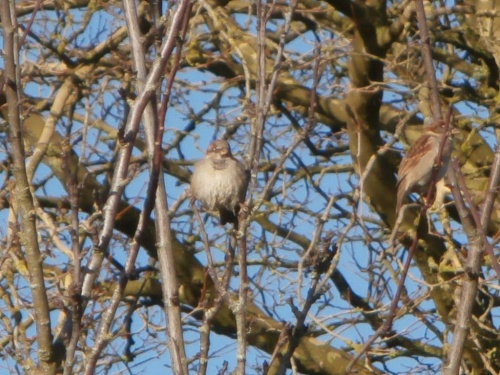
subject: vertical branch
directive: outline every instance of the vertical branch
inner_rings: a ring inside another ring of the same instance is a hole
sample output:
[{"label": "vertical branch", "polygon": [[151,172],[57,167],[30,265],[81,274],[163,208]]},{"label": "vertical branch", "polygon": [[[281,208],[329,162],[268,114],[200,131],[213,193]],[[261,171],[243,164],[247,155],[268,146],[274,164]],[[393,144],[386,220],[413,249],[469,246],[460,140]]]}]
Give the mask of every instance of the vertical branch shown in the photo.
[{"label": "vertical branch", "polygon": [[454,375],[459,373],[462,358],[466,341],[469,337],[470,322],[472,318],[472,313],[478,288],[483,256],[485,249],[491,260],[492,265],[498,277],[500,277],[500,268],[492,247],[488,241],[485,233],[490,217],[494,201],[497,195],[498,183],[500,176],[500,156],[497,150],[492,168],[486,197],[481,217],[478,213],[466,185],[457,160],[452,161],[453,172],[449,174],[454,191],[455,203],[465,232],[469,242],[469,247],[467,259],[465,266],[465,280],[460,298],[460,307],[457,311],[456,323],[446,365],[443,372],[446,375]]},{"label": "vertical branch", "polygon": [[[498,275],[500,268],[484,233],[484,229],[487,225],[491,212],[486,206],[480,219],[478,215],[471,199],[468,200],[469,209],[467,209],[463,201],[462,192],[467,193],[465,184],[457,161],[454,160],[448,174],[453,186],[453,193],[456,206],[460,215],[461,221],[469,242],[469,248],[466,266],[465,280],[460,299],[460,309],[457,309],[457,316],[448,360],[442,372],[446,375],[454,375],[459,373],[462,358],[472,316],[472,309],[474,305],[478,287],[478,281],[481,270],[481,262],[483,251],[486,248],[490,254],[493,265]],[[423,1],[417,0],[416,5],[419,28],[423,45],[422,52],[431,90],[430,94],[433,113],[435,121],[442,120],[442,115],[436,78],[432,62],[430,40],[426,20]],[[493,172],[490,178],[489,190],[496,190],[493,183],[498,181],[500,170],[496,154]],[[468,218],[468,210],[473,211],[472,215],[475,220],[471,222]],[[488,193],[488,201],[492,203],[494,194]]]},{"label": "vertical branch", "polygon": [[71,148],[68,142],[64,142],[64,150],[65,172],[67,176],[69,198],[71,210],[71,222],[69,231],[71,239],[71,244],[73,268],[73,275],[70,287],[71,309],[71,337],[66,348],[66,353],[64,365],[64,375],[69,375],[73,373],[73,369],[78,342],[80,338],[82,323],[82,309],[81,288],[82,272],[81,261],[82,257],[79,236],[79,194],[78,183],[76,175],[70,168]]},{"label": "vertical branch", "polygon": [[[249,168],[251,172],[251,179],[249,183],[247,203],[246,207],[249,207],[252,200],[252,194],[256,183],[256,179],[263,142],[262,137],[266,115],[265,105],[266,75],[265,34],[265,27],[266,23],[265,14],[265,10],[261,0],[258,0],[256,4],[257,24],[257,64],[255,93],[256,97],[256,118],[251,121],[252,132],[250,144],[249,161]],[[247,346],[246,339],[246,316],[248,284],[247,263],[247,248],[246,244],[247,234],[247,222],[248,214],[247,210],[241,210],[238,217],[239,224],[238,238],[239,257],[238,257],[240,276],[239,293],[239,301],[235,312],[237,328],[237,368],[236,373],[242,375],[246,373],[246,350]]]},{"label": "vertical branch", "polygon": [[239,299],[235,313],[236,313],[237,331],[237,374],[243,375],[246,374],[245,368],[246,366],[247,331],[246,316],[247,316],[246,312],[247,306],[249,285],[247,267],[247,249],[246,245],[247,223],[246,217],[249,216],[241,212],[239,219],[243,218],[240,222],[241,233],[238,233],[240,236],[238,243],[239,252],[238,263],[240,271]]},{"label": "vertical branch", "polygon": [[[263,133],[272,100],[273,91],[277,81],[281,59],[283,55],[286,36],[289,32],[293,13],[297,5],[297,0],[292,1],[289,12],[285,15],[285,23],[272,69],[268,69],[266,54],[266,24],[273,9],[273,4],[266,12],[266,6],[259,0],[256,7],[257,21],[257,38],[258,46],[257,51],[256,92],[256,117],[252,125],[252,135],[250,143],[249,162],[249,168],[251,172],[251,178],[248,190],[248,196],[245,207],[251,207],[252,197],[256,182],[256,177],[258,172],[260,156],[263,144]],[[240,299],[236,316],[237,321],[238,339],[238,373],[245,374],[246,338],[246,321],[245,312],[247,301],[248,282],[246,252],[246,243],[248,210],[241,210],[239,216],[239,252],[240,286],[239,294]]]},{"label": "vertical branch", "polygon": [[[172,236],[170,228],[170,217],[168,213],[168,203],[166,197],[166,189],[161,166],[162,154],[162,141],[164,129],[164,121],[175,75],[178,70],[183,39],[187,31],[192,4],[189,0],[185,0],[180,3],[172,17],[171,26],[167,33],[165,45],[170,47],[168,55],[164,55],[165,48],[161,48],[161,55],[166,61],[172,54],[174,46],[176,51],[172,68],[168,78],[167,89],[159,116],[153,103],[147,107],[144,116],[144,124],[147,143],[148,157],[151,179],[150,190],[148,196],[155,207],[156,219],[155,224],[158,247],[158,260],[161,268],[163,297],[167,322],[168,344],[174,373],[187,375],[188,371],[183,337],[182,322],[178,291],[178,283],[172,245]],[[139,92],[144,92],[147,88],[143,83],[147,78],[146,62],[136,15],[134,1],[125,0],[124,3],[127,16],[127,24],[133,48],[133,57],[138,70]]]},{"label": "vertical branch", "polygon": [[[246,207],[250,207],[252,200],[252,194],[255,186],[261,152],[263,144],[263,133],[272,100],[272,94],[278,78],[280,64],[284,49],[286,37],[289,32],[293,13],[297,5],[297,1],[293,0],[290,6],[290,11],[286,14],[284,27],[272,69],[269,76],[266,55],[266,24],[273,9],[273,4],[267,11],[262,1],[258,0],[256,8],[257,20],[257,57],[258,61],[256,75],[256,105],[257,115],[253,127],[250,151],[250,161],[251,179]],[[246,244],[248,211],[241,209],[239,217],[240,226],[239,249],[240,286],[239,295],[239,309],[236,313],[238,337],[238,374],[245,374],[246,341],[246,322],[245,311],[247,303],[248,280],[247,267],[247,248]],[[289,352],[288,362],[294,351],[294,347],[290,347]],[[315,105],[315,97],[312,97],[311,106]],[[261,204],[262,200],[253,208],[256,209]],[[290,154],[295,147],[290,147]],[[302,138],[298,137],[296,145]],[[278,168],[275,172],[276,177],[278,173]],[[304,130],[304,137],[308,133]],[[311,128],[313,122],[309,122]]]},{"label": "vertical branch", "polygon": [[[171,30],[176,34],[170,34],[176,41],[176,52],[167,83],[167,90],[159,116],[159,128],[156,135],[156,141],[154,147],[153,174],[158,180],[158,186],[156,192],[155,210],[156,216],[155,226],[158,239],[158,258],[161,270],[163,297],[167,319],[167,326],[169,337],[169,349],[172,360],[174,372],[179,375],[188,374],[187,361],[183,336],[182,321],[179,297],[179,284],[177,278],[172,242],[171,226],[162,167],[162,141],[164,130],[164,121],[175,76],[178,71],[184,38],[188,29],[191,10],[193,4],[189,0],[185,0],[179,5],[174,17],[173,24]],[[154,130],[150,128],[148,132]]]},{"label": "vertical branch", "polygon": [[0,4],[0,18],[3,30],[4,53],[3,57],[5,66],[5,91],[8,108],[8,116],[13,165],[12,170],[15,182],[15,194],[21,222],[21,242],[25,250],[30,280],[29,284],[32,292],[37,335],[38,353],[41,369],[44,374],[51,374],[55,372],[55,367],[52,361],[53,356],[51,324],[47,294],[45,286],[42,262],[38,240],[38,233],[36,225],[35,207],[31,193],[25,163],[20,107],[21,100],[20,96],[19,61],[17,38],[17,22],[13,8],[14,1],[2,0]]},{"label": "vertical branch", "polygon": [[[457,317],[447,363],[442,370],[445,375],[455,375],[459,373],[462,358],[468,334],[472,312],[478,287],[483,249],[489,245],[482,229],[489,219],[489,213],[485,212],[481,219],[475,218],[475,223],[468,219],[468,210],[476,211],[471,199],[467,202],[469,209],[465,204],[462,197],[462,191],[467,194],[465,184],[459,168],[458,162],[454,160],[448,174],[452,184],[455,203],[459,213],[463,227],[469,242],[469,248],[466,267],[465,279],[460,299],[460,309],[457,309]],[[426,22],[423,0],[416,0],[417,15],[422,42],[422,53],[431,91],[430,95],[434,121],[442,121],[442,115],[436,78],[432,61],[430,39]],[[493,174],[498,175],[498,165]],[[493,180],[493,175],[490,179],[490,188]],[[492,257],[492,262],[496,261]]]},{"label": "vertical branch", "polygon": [[424,66],[427,74],[430,93],[431,105],[434,122],[443,121],[443,116],[440,103],[439,92],[434,67],[433,65],[431,41],[429,34],[423,0],[417,0],[415,3],[418,23],[422,46],[422,57],[424,62]]},{"label": "vertical branch", "polygon": [[466,279],[463,285],[462,292],[460,298],[460,309],[457,309],[457,316],[455,320],[455,327],[453,333],[453,337],[448,355],[448,359],[446,364],[443,368],[443,375],[454,375],[459,374],[465,343],[468,337],[469,326],[472,315],[472,309],[477,291],[480,268],[480,261],[482,252],[480,236],[475,236],[475,229],[473,221],[469,218],[469,211],[462,197],[461,188],[465,188],[463,181],[459,181],[457,172],[459,168],[457,161],[452,159],[452,170],[449,176],[455,198],[455,204],[461,220],[462,225],[469,241],[469,246],[465,277]]},{"label": "vertical branch", "polygon": [[[87,375],[93,373],[99,354],[106,342],[113,318],[128,280],[128,276],[133,270],[138,252],[140,240],[144,227],[153,207],[156,206],[156,227],[159,246],[158,255],[163,278],[162,284],[166,311],[170,353],[172,358],[172,365],[176,374],[187,374],[187,363],[185,357],[175,266],[173,258],[170,225],[164,182],[161,177],[161,146],[162,132],[159,128],[154,96],[156,88],[167,62],[176,46],[176,40],[182,25],[188,25],[185,21],[189,14],[191,8],[189,0],[181,1],[172,17],[171,27],[166,31],[166,37],[158,58],[152,66],[148,75],[141,40],[134,1],[125,0],[124,5],[135,65],[138,75],[138,97],[131,109],[124,132],[109,196],[104,209],[104,223],[97,250],[92,258],[89,268],[95,272],[101,266],[104,252],[110,240],[115,219],[115,215],[125,184],[131,153],[141,120],[144,115],[144,122],[148,153],[148,161],[151,179],[148,185],[148,195],[132,242],[133,246],[129,253],[125,269],[114,292],[110,308],[104,313],[96,344],[91,356],[86,371]],[[96,275],[85,278],[83,292],[88,296]],[[172,70],[177,71],[178,66]]]},{"label": "vertical branch", "polygon": [[[257,11],[258,49],[257,54],[259,63],[257,72],[256,85],[257,109],[257,129],[252,135],[250,150],[250,158],[252,177],[248,191],[249,200],[251,198],[255,183],[255,179],[258,169],[260,154],[262,147],[262,134],[264,129],[264,125],[272,102],[274,89],[276,85],[280,69],[280,64],[283,56],[287,36],[291,27],[293,14],[297,6],[298,0],[292,0],[290,6],[290,11],[285,14],[285,23],[280,38],[279,44],[271,73],[269,77],[267,76],[265,47],[266,43],[265,38],[265,24],[268,17],[265,12],[260,0],[257,3]],[[266,91],[266,82],[270,82],[269,83]],[[269,14],[274,10],[271,7]]]}]

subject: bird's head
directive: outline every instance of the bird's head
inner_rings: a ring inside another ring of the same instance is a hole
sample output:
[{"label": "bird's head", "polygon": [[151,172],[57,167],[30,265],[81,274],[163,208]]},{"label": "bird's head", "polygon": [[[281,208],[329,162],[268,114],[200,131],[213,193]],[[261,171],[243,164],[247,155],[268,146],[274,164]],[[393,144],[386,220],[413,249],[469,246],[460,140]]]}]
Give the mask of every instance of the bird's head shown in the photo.
[{"label": "bird's head", "polygon": [[208,158],[215,159],[219,159],[227,157],[232,157],[231,150],[229,145],[227,141],[223,140],[214,140],[210,145],[208,149],[206,154]]}]

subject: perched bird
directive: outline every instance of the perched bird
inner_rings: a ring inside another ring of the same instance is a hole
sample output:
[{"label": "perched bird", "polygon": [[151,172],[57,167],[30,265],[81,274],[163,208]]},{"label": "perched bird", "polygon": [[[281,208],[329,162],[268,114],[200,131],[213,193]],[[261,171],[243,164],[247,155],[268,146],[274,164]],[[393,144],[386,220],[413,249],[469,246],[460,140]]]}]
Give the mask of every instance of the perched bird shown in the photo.
[{"label": "perched bird", "polygon": [[205,157],[197,162],[194,167],[194,171],[191,177],[191,190],[193,197],[200,201],[203,207],[208,210],[218,210],[220,214],[220,220],[221,224],[232,223],[238,228],[238,213],[240,209],[240,203],[244,203],[248,182],[248,174],[243,164],[232,156],[230,147],[227,141],[223,140],[216,140],[210,144]]},{"label": "perched bird", "polygon": [[[432,175],[433,168],[440,149],[440,145],[442,137],[446,137],[444,125],[440,122],[428,125],[424,127],[424,132],[408,150],[399,167],[397,186],[397,201],[396,212],[399,213],[404,198],[410,193],[415,191],[423,194],[427,193]],[[437,167],[436,182],[440,181],[446,174],[451,156],[453,146],[451,138],[449,136],[445,141],[441,156],[441,163]]]}]

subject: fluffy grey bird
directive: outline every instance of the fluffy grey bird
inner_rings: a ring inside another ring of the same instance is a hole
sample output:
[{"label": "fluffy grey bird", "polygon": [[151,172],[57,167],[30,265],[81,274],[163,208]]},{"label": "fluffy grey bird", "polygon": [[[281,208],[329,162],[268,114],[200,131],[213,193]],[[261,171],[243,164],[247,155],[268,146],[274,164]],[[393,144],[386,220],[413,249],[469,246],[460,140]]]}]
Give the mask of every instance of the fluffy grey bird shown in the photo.
[{"label": "fluffy grey bird", "polygon": [[[434,164],[439,152],[440,144],[442,137],[446,136],[443,123],[434,123],[424,127],[424,132],[408,150],[400,165],[398,173],[397,190],[397,201],[396,212],[399,213],[403,200],[409,193],[414,191],[426,194],[428,190]],[[451,138],[447,137],[441,156],[441,163],[438,168],[436,182],[442,179],[446,174],[451,156],[453,146]]]},{"label": "fluffy grey bird", "polygon": [[223,140],[216,140],[210,144],[205,157],[197,162],[194,167],[194,171],[191,177],[191,191],[194,197],[201,202],[202,206],[208,210],[218,210],[220,214],[220,220],[221,224],[232,223],[238,228],[238,213],[240,209],[240,203],[244,203],[248,182],[248,175],[243,164],[232,156],[230,147],[227,141]]}]

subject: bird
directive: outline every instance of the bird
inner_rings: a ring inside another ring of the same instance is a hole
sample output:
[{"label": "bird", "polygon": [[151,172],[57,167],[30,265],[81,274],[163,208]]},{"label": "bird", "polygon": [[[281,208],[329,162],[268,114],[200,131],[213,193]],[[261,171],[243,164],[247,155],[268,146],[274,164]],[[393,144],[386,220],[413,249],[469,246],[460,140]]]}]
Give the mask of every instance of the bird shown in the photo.
[{"label": "bird", "polygon": [[397,190],[396,213],[399,213],[404,198],[411,192],[427,193],[432,175],[435,163],[440,150],[441,139],[447,136],[442,150],[440,163],[437,167],[435,182],[437,182],[444,178],[447,172],[453,147],[452,139],[446,134],[446,130],[442,122],[435,122],[424,127],[424,132],[408,150],[401,162],[399,167],[397,181]]},{"label": "bird", "polygon": [[240,210],[240,206],[245,200],[249,177],[249,174],[243,163],[234,158],[227,140],[219,139],[212,142],[207,149],[205,157],[195,163],[193,172],[190,184],[192,196],[199,201],[204,209],[211,211],[219,211],[221,226],[231,222],[237,230],[238,226],[238,214]]}]

